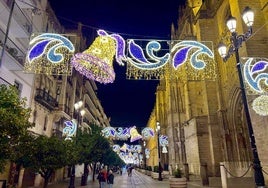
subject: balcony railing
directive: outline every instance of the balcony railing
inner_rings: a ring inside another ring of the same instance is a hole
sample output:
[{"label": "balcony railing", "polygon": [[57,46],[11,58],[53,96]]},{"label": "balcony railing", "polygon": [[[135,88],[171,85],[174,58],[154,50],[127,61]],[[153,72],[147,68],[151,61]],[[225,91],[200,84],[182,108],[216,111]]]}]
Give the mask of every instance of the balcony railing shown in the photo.
[{"label": "balcony railing", "polygon": [[57,100],[50,95],[49,94],[49,93],[42,89],[36,89],[35,101],[36,101],[46,108],[51,111],[52,110],[53,110],[58,107],[58,103]]},{"label": "balcony railing", "polygon": [[[14,5],[13,13],[12,11],[12,16],[25,32],[29,36],[31,35],[32,31],[32,24],[30,20],[29,20],[25,14],[18,5],[16,2]],[[10,0],[4,0],[6,1],[6,5],[10,8],[11,8],[12,1]]]},{"label": "balcony railing", "polygon": [[[19,62],[23,67],[24,64],[24,62],[26,55],[25,49],[24,51],[17,46],[10,38],[8,38],[5,46],[5,51],[7,52]],[[0,28],[0,46],[3,47],[4,37],[5,39],[5,34]]]}]

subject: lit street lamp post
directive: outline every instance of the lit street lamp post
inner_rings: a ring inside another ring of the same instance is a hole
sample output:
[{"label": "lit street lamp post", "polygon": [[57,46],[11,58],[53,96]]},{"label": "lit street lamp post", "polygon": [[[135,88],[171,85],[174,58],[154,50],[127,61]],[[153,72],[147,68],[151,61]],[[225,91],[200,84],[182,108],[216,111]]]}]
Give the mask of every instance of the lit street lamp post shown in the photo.
[{"label": "lit street lamp post", "polygon": [[159,137],[160,139],[160,124],[161,123],[157,122],[157,128],[156,126],[157,136],[157,140],[158,154],[158,163],[159,161],[158,169],[159,177],[158,175],[158,180],[160,181],[164,180],[162,178],[162,173],[161,175],[162,170],[161,163],[160,146]]},{"label": "lit street lamp post", "polygon": [[251,147],[253,154],[253,164],[255,183],[257,187],[263,187],[265,186],[263,173],[262,174],[262,169],[257,150],[252,124],[248,106],[247,101],[245,90],[242,74],[240,62],[239,51],[238,51],[241,46],[242,46],[242,42],[246,41],[252,34],[252,27],[254,20],[254,14],[252,10],[248,7],[246,7],[244,11],[242,16],[245,23],[248,27],[248,31],[244,34],[240,35],[237,34],[236,29],[236,20],[234,17],[230,17],[227,21],[226,25],[231,33],[232,34],[231,39],[232,44],[230,46],[228,51],[227,52],[227,47],[223,44],[221,43],[218,48],[219,53],[220,55],[223,59],[225,62],[234,52],[236,60],[236,63],[239,79],[242,98],[248,129],[250,139]]},{"label": "lit street lamp post", "polygon": [[[77,134],[78,128],[80,121],[80,114],[83,118],[84,113],[85,115],[85,110],[81,110],[79,113],[79,109],[82,108],[83,104],[83,101],[80,101],[76,103],[75,102],[74,106],[77,116],[77,121],[76,136]],[[67,188],[75,188],[75,164],[73,164],[71,168],[71,173],[69,187]]]}]

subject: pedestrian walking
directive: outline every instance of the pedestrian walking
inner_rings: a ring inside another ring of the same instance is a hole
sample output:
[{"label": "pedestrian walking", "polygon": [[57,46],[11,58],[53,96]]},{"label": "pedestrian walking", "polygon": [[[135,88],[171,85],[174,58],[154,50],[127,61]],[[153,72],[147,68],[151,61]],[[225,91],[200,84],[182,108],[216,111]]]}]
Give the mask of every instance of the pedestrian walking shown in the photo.
[{"label": "pedestrian walking", "polygon": [[106,182],[107,177],[106,179],[106,173],[104,169],[100,171],[97,177],[97,178],[99,182],[100,188],[105,188]]},{"label": "pedestrian walking", "polygon": [[110,188],[112,188],[114,183],[114,177],[113,172],[111,169],[108,174],[107,180],[108,186]]}]

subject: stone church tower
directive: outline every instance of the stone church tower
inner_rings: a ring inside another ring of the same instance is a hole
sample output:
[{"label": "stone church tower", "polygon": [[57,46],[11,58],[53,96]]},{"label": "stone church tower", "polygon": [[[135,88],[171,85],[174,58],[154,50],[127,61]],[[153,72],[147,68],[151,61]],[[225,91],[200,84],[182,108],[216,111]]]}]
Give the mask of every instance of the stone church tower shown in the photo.
[{"label": "stone church tower", "polygon": [[[212,73],[207,77],[197,76],[186,67],[179,72],[172,69],[168,69],[165,77],[161,80],[156,93],[156,117],[160,122],[169,138],[169,142],[168,163],[173,169],[177,167],[182,168],[191,174],[201,178],[204,184],[208,184],[212,177],[220,177],[220,162],[223,162],[225,167],[236,176],[240,176],[249,169],[252,162],[252,153],[250,145],[247,122],[244,111],[244,107],[241,96],[241,92],[235,57],[233,56],[224,62],[218,53],[217,47],[220,42],[230,44],[230,34],[226,25],[227,18],[231,15],[237,18],[237,30],[238,34],[242,34],[246,32],[247,28],[243,21],[241,16],[245,7],[248,6],[254,11],[255,17],[253,28],[253,34],[251,38],[245,42],[239,50],[240,57],[255,57],[268,58],[268,6],[266,0],[253,0],[255,1],[239,0],[232,1],[230,0],[188,0],[185,6],[179,8],[179,16],[178,23],[171,26],[171,47],[176,41],[187,40],[193,40],[201,42],[205,42],[214,53],[214,60],[211,69]],[[267,146],[268,142],[267,136],[268,132],[268,117],[258,115],[252,109],[252,100],[257,97],[249,94],[248,103],[252,124],[259,156],[263,170],[268,171],[268,150]],[[264,176],[267,185],[268,177],[264,172]],[[246,176],[252,177],[252,170]]]}]

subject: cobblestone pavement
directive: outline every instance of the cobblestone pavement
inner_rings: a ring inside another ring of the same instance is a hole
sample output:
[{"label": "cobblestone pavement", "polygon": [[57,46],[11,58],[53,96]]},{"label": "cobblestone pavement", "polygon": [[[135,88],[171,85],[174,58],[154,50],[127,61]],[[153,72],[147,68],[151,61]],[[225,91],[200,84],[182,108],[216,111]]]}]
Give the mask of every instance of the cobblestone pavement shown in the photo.
[{"label": "cobblestone pavement", "polygon": [[[134,170],[133,171],[132,176],[128,178],[127,172],[122,175],[114,174],[115,176],[113,187],[114,188],[168,188],[169,184],[168,180],[159,181],[155,180],[150,177],[138,172]],[[90,181],[86,186],[82,186],[80,185],[81,181],[81,178],[76,178],[75,181],[75,187],[78,188],[99,188],[99,184],[97,180],[94,181],[96,182]],[[48,188],[68,188],[69,184],[69,179],[64,180],[64,181],[52,184],[49,184]],[[108,188],[108,185],[105,187]]]},{"label": "cobblestone pavement", "polygon": [[[128,177],[127,172],[122,175],[115,174],[115,176],[113,188],[169,188],[169,183],[168,179],[163,179],[163,181],[154,180],[154,179],[137,171],[133,170],[133,173],[131,177]],[[99,188],[99,184],[97,180],[95,180],[95,182],[91,181],[90,180],[86,186],[82,186],[80,185],[81,181],[81,178],[76,178],[75,181],[75,188]],[[48,188],[68,188],[69,186],[69,179],[64,180],[64,181],[52,184],[49,184]],[[188,188],[200,188],[205,186],[201,186],[199,182],[188,182],[187,187]],[[211,188],[217,188],[215,187],[208,187]],[[108,184],[107,186],[104,188],[108,188]]]}]

